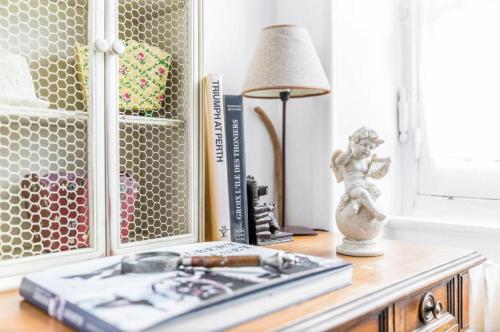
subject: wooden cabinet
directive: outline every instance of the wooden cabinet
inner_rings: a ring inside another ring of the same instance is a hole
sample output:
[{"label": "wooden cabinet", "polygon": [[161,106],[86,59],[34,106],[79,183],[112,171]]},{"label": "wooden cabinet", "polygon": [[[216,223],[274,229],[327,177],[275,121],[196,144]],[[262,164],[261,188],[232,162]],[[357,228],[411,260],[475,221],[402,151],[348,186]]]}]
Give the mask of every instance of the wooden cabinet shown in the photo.
[{"label": "wooden cabinet", "polygon": [[[440,331],[466,331],[469,327],[469,277],[468,270],[484,260],[482,256],[471,250],[430,246],[404,242],[385,240],[383,244],[387,250],[385,256],[369,258],[340,256],[338,258],[353,262],[353,280],[350,286],[340,289],[278,311],[268,308],[270,314],[230,329],[234,332],[283,330],[288,331],[330,331],[373,332]],[[38,331],[69,331],[69,329],[26,302],[22,302],[17,292],[0,294],[0,330],[14,329],[19,332]],[[336,235],[320,231],[318,236],[295,237],[294,242],[274,245],[270,246],[278,249],[325,257],[335,257]]]},{"label": "wooden cabinet", "polygon": [[457,274],[457,275],[421,289],[398,300],[381,309],[370,313],[332,330],[339,331],[378,331],[382,332],[397,331],[460,331],[468,328],[468,300],[469,292],[468,288],[459,290],[457,286],[461,278],[466,277],[467,279],[467,274]]},{"label": "wooden cabinet", "polygon": [[459,294],[456,287],[458,275],[421,290],[411,295],[400,300],[394,304],[394,309],[398,322],[395,330],[404,331],[456,331],[460,330],[459,319],[459,312],[465,308],[458,307],[459,297],[468,296],[468,289]]},{"label": "wooden cabinet", "polygon": [[[336,257],[350,262],[354,265],[352,285],[294,306],[235,328],[232,331],[261,331],[279,329],[294,331],[405,332],[410,331],[466,331],[469,327],[469,269],[485,261],[483,256],[471,250],[424,245],[406,242],[383,240],[386,254],[380,257],[352,257],[340,255]],[[336,236],[329,233],[321,233],[316,237],[295,237],[293,243],[273,245],[273,248],[304,253],[326,257],[335,257]]]},{"label": "wooden cabinet", "polygon": [[469,329],[469,273],[465,271],[422,288],[390,304],[382,309],[363,316],[332,330],[339,331],[428,331],[460,331]]},{"label": "wooden cabinet", "polygon": [[334,329],[338,331],[460,331],[469,329],[469,275],[466,271],[423,288],[402,298],[380,310],[370,313]]},{"label": "wooden cabinet", "polygon": [[383,332],[394,331],[395,322],[394,311],[394,306],[388,306],[380,310],[377,310],[366,315],[365,315],[360,319],[355,319],[339,327],[331,328],[327,330],[331,331],[339,331],[362,332]]}]

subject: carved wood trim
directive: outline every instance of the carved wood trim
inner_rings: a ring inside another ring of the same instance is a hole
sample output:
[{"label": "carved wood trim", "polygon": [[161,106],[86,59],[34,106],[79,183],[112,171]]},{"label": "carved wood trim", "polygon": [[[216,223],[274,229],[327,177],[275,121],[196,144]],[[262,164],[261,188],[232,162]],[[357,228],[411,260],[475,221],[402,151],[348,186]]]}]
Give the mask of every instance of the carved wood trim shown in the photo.
[{"label": "carved wood trim", "polygon": [[379,313],[378,318],[379,326],[378,331],[381,332],[389,332],[389,318],[390,320],[389,313],[389,307],[386,307]]},{"label": "carved wood trim", "polygon": [[469,275],[468,271],[459,275],[458,290],[458,296],[459,308],[458,317],[460,329],[464,330],[469,328]]},{"label": "carved wood trim", "polygon": [[333,327],[340,326],[363,315],[375,306],[383,307],[400,299],[412,293],[419,292],[433,284],[470,268],[484,261],[484,257],[475,251],[469,254],[439,266],[432,270],[429,270],[409,279],[407,279],[348,303],[344,305],[327,310],[317,315],[303,319],[299,322],[294,322],[294,331],[307,330],[313,327],[326,330]]},{"label": "carved wood trim", "polygon": [[454,277],[447,282],[447,304],[448,306],[447,311],[452,315],[456,317],[456,311],[455,302],[456,298],[455,287],[455,277]]}]

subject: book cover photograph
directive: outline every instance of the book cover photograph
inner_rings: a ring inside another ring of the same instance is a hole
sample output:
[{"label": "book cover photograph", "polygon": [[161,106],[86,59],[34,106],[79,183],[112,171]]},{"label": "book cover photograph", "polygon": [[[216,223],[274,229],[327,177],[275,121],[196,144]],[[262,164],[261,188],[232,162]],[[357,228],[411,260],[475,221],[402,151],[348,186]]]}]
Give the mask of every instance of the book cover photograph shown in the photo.
[{"label": "book cover photograph", "polygon": [[[168,271],[153,273],[124,273],[122,257],[116,256],[74,264],[68,267],[54,269],[30,275],[23,279],[20,291],[24,298],[46,311],[52,316],[81,331],[144,331],[173,322],[179,327],[189,328],[204,322],[216,330],[265,313],[259,312],[260,302],[270,303],[277,302],[273,309],[278,309],[285,303],[294,304],[283,300],[281,296],[294,299],[294,286],[311,282],[315,283],[314,292],[325,292],[348,285],[351,279],[351,266],[340,261],[302,255],[293,255],[294,263],[282,269],[269,265],[215,268],[180,266]],[[182,257],[223,255],[227,256],[258,255],[265,262],[281,255],[277,250],[230,242],[209,242],[167,248],[169,252],[179,253]],[[332,275],[327,287],[318,287],[317,279]],[[256,308],[245,314],[231,315],[231,310],[241,310],[242,306],[247,309]],[[223,313],[226,320],[213,322],[213,316]],[[307,287],[300,290],[300,297],[315,295],[307,292]]]}]

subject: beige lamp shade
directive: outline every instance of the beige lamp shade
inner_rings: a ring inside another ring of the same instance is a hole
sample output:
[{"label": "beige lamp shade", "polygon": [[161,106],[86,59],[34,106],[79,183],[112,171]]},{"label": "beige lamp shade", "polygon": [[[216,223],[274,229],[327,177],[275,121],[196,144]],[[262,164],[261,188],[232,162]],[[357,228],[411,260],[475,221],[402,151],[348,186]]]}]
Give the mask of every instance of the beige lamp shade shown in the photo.
[{"label": "beige lamp shade", "polygon": [[324,71],[307,30],[303,27],[295,25],[276,25],[264,28],[261,32],[259,41],[247,74],[242,93],[245,97],[260,98],[279,98],[279,92],[290,90],[290,98],[304,97],[320,95],[329,93],[331,89]]}]

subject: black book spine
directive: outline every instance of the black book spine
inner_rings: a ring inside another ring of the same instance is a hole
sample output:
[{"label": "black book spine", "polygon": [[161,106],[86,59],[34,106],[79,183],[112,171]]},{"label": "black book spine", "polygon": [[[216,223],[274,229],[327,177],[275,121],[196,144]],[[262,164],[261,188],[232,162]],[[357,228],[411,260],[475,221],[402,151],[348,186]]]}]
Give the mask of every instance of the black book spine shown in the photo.
[{"label": "black book spine", "polygon": [[23,278],[19,291],[22,297],[29,302],[44,311],[58,320],[66,324],[79,331],[88,332],[121,332],[123,331],[86,312],[74,304],[60,299],[56,295],[44,288],[39,286],[27,278]]},{"label": "black book spine", "polygon": [[229,199],[230,209],[230,219],[231,241],[248,244],[249,242],[248,219],[246,181],[245,151],[244,136],[244,127],[243,100],[241,95],[224,95],[224,109],[227,158]]}]

